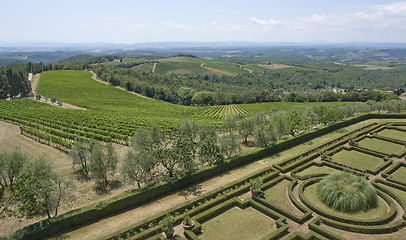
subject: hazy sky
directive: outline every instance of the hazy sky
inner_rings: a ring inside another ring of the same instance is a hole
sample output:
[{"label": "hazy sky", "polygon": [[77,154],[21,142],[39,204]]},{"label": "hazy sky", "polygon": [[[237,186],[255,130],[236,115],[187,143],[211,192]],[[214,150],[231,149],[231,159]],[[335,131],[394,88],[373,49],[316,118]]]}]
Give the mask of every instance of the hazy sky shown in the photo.
[{"label": "hazy sky", "polygon": [[317,41],[341,43],[346,42],[406,42],[406,1],[374,0],[269,0],[221,1],[205,0],[201,1],[189,0],[79,0],[68,0],[64,1],[52,0],[2,0],[0,18],[0,42],[53,42],[76,43],[102,42],[123,43],[186,41],[204,42],[219,41],[288,42],[308,42]]}]

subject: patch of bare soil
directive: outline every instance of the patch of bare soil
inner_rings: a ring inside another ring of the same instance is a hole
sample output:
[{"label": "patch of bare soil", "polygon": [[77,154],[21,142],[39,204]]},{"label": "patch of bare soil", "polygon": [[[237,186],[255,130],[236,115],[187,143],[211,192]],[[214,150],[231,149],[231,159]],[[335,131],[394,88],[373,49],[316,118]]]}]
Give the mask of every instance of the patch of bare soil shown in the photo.
[{"label": "patch of bare soil", "polygon": [[[94,180],[85,180],[75,175],[72,166],[71,161],[65,153],[47,145],[42,144],[30,138],[24,136],[20,134],[20,130],[18,126],[7,122],[0,121],[0,152],[8,152],[13,151],[17,146],[27,156],[29,160],[42,156],[53,164],[54,170],[58,175],[71,182],[73,187],[69,192],[70,198],[63,202],[59,210],[59,214],[81,207],[104,200],[108,199],[125,191],[133,188],[133,186],[122,183],[121,176],[118,174],[114,177],[109,191],[105,194],[101,195],[97,195],[94,189],[95,184]],[[0,219],[0,237],[8,235],[19,229],[44,219],[47,217],[45,215],[31,219],[20,219],[13,217]],[[113,144],[121,160],[129,147],[116,144]],[[121,163],[119,163],[118,169],[121,169]]]},{"label": "patch of bare soil", "polygon": [[258,66],[269,69],[274,69],[272,70],[276,69],[287,68],[293,67],[292,66],[281,64],[269,64],[271,65],[263,64],[258,64]]}]

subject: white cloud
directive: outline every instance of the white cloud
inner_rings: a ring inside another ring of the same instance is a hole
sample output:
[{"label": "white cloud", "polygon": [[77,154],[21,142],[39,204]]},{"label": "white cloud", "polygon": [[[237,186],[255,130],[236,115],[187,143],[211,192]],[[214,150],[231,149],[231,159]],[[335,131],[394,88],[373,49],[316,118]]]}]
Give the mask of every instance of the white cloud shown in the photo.
[{"label": "white cloud", "polygon": [[274,26],[282,24],[282,20],[277,20],[273,19],[263,20],[255,18],[256,17],[251,17],[251,20],[255,22],[256,24],[264,26]]},{"label": "white cloud", "polygon": [[406,2],[396,2],[398,3],[384,4],[372,6],[378,11],[383,11],[387,14],[394,15],[406,15]]},{"label": "white cloud", "polygon": [[363,29],[366,31],[372,31],[378,29],[389,28],[402,29],[406,30],[406,2],[399,2],[397,3],[376,5],[364,7],[363,11],[352,12],[341,14],[313,14],[309,16],[299,17],[292,19],[259,19],[255,17],[250,18],[255,24],[267,29],[271,29],[277,27],[284,30],[299,30],[313,32],[324,30],[325,31],[353,31]]},{"label": "white cloud", "polygon": [[183,30],[190,29],[191,27],[192,26],[177,23],[169,22],[161,22],[161,25],[166,27],[178,29]]}]

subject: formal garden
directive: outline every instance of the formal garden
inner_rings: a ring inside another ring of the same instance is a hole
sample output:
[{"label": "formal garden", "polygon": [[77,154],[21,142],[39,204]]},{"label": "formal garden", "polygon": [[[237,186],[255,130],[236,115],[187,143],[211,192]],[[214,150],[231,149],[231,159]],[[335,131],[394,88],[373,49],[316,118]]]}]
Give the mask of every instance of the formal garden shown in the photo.
[{"label": "formal garden", "polygon": [[[129,239],[252,239],[286,239],[290,240],[331,239],[377,239],[402,239],[406,229],[406,148],[406,122],[402,119],[405,115],[388,115],[370,114],[357,117],[330,125],[289,138],[271,146],[245,152],[228,159],[224,163],[200,168],[194,174],[155,183],[138,190],[130,191],[108,200],[72,211],[53,218],[36,223],[18,231],[8,237],[22,239],[44,238],[94,221],[138,206],[144,202],[154,200],[190,185],[248,163],[263,159],[295,146],[305,144],[312,146],[303,151],[292,155],[229,183],[212,191],[205,193],[143,220],[120,228],[105,238],[110,240]],[[316,138],[333,131],[341,133],[322,141],[311,142]]]},{"label": "formal garden", "polygon": [[364,239],[387,239],[384,234],[394,233],[406,227],[406,215],[404,211],[406,204],[406,122],[390,122],[388,123],[372,123],[317,146],[307,152],[280,162],[186,203],[168,210],[156,216],[137,223],[127,229],[122,229],[111,235],[109,239],[273,239],[358,239],[353,236],[364,236]]}]

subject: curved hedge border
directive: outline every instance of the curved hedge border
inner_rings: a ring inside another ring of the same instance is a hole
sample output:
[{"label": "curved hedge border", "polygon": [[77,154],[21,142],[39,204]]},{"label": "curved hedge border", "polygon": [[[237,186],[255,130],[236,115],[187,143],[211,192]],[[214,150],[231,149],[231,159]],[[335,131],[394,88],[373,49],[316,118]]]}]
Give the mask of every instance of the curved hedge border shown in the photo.
[{"label": "curved hedge border", "polygon": [[270,189],[274,186],[283,181],[286,180],[290,181],[289,185],[288,186],[288,195],[291,200],[294,199],[296,200],[296,202],[291,201],[293,202],[292,203],[297,209],[303,213],[303,215],[298,215],[289,211],[284,208],[269,201],[265,198],[259,197],[254,199],[254,200],[267,207],[291,219],[300,224],[304,223],[306,221],[311,218],[312,211],[311,211],[303,206],[297,202],[298,201],[294,198],[292,190],[294,186],[297,182],[297,180],[292,178],[288,176],[281,176],[274,179],[274,180],[267,183],[266,183],[261,187],[263,191]]},{"label": "curved hedge border", "polygon": [[335,164],[335,162],[327,161],[323,161],[321,162],[310,162],[302,166],[295,169],[291,172],[291,176],[295,178],[300,180],[304,180],[312,178],[324,176],[328,175],[328,173],[313,174],[309,174],[304,176],[298,176],[298,174],[304,170],[313,166],[322,167],[324,166],[332,168],[337,170],[351,173],[355,175],[361,175],[368,178],[368,174],[358,171],[360,170],[350,169],[346,166]]},{"label": "curved hedge border", "polygon": [[[369,226],[357,225],[357,226],[352,224],[344,223],[321,217],[320,220],[321,221],[325,224],[332,227],[347,231],[360,233],[373,234],[383,234],[395,232],[402,228],[406,226],[406,222],[402,219],[399,220],[395,222],[386,224],[383,226]],[[310,225],[309,223],[309,227],[310,229]]]},{"label": "curved hedge border", "polygon": [[[397,184],[389,181],[384,181],[380,179],[376,179],[373,181],[373,185],[378,189],[384,192],[390,196],[394,199],[401,205],[402,209],[404,210],[406,209],[406,199],[404,200],[397,195],[390,191],[386,189],[381,187],[379,184],[385,185],[399,190],[402,191],[406,192],[406,187],[402,185]],[[403,219],[406,220],[406,211],[404,211]]]},{"label": "curved hedge border", "polygon": [[344,127],[366,120],[375,118],[380,119],[406,118],[406,114],[390,114],[368,113],[333,124],[306,132],[279,142],[268,147],[244,152],[238,155],[226,160],[224,164],[213,166],[200,168],[195,174],[178,179],[174,179],[149,185],[144,188],[125,192],[113,198],[65,213],[54,218],[43,220],[18,230],[5,239],[37,239],[46,237],[87,223],[136,206],[141,203],[152,200],[170,192],[180,189],[189,185],[214,176],[226,171],[257,160],[275,153],[301,144],[305,142]]},{"label": "curved hedge border", "polygon": [[231,208],[235,206],[242,208],[252,207],[266,215],[271,218],[275,220],[277,229],[261,239],[267,240],[278,239],[282,236],[288,233],[288,226],[286,223],[286,218],[273,210],[262,205],[252,200],[248,200],[242,201],[238,199],[234,198],[227,201],[220,205],[213,207],[213,208],[201,213],[194,217],[195,224],[198,223],[192,230],[186,230],[184,235],[191,239],[199,239],[197,235],[202,230],[201,223],[205,221],[223,213]]},{"label": "curved hedge border", "polygon": [[[321,178],[315,178],[313,179],[309,179],[303,182],[299,187],[299,197],[303,203],[313,211],[318,214],[324,217],[347,224],[351,225],[353,229],[357,229],[362,225],[369,226],[374,225],[379,228],[386,228],[386,225],[396,217],[396,207],[392,200],[384,194],[379,189],[377,192],[380,197],[389,205],[390,211],[382,216],[374,219],[359,219],[347,217],[341,217],[328,212],[326,212],[307,200],[304,194],[304,189],[310,185],[314,184],[321,180]],[[385,223],[385,226],[380,225]]]},{"label": "curved hedge border", "polygon": [[[215,190],[205,194],[198,198],[190,200],[185,203],[175,207],[132,225],[124,229],[121,229],[106,238],[112,240],[131,236],[134,239],[145,239],[161,231],[158,225],[159,220],[168,214],[174,215],[176,223],[180,223],[184,216],[188,215],[192,217],[213,207],[227,200],[248,192],[250,187],[249,180],[260,176],[265,181],[269,181],[275,178],[280,173],[270,167],[267,169],[259,171],[241,179],[235,181]],[[153,232],[151,232],[151,227],[153,228]],[[147,231],[143,231],[148,227]]]}]

